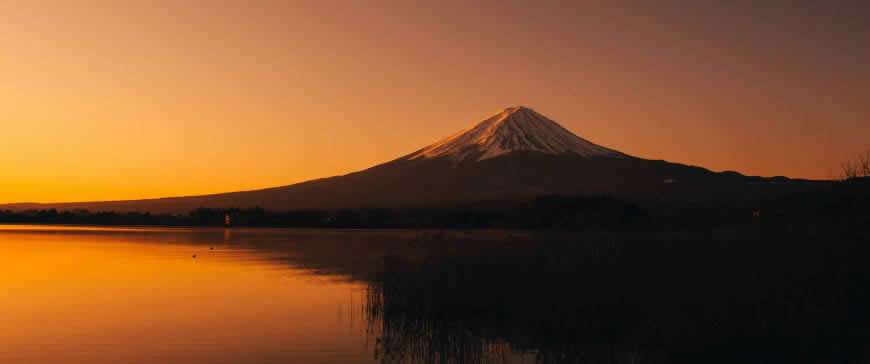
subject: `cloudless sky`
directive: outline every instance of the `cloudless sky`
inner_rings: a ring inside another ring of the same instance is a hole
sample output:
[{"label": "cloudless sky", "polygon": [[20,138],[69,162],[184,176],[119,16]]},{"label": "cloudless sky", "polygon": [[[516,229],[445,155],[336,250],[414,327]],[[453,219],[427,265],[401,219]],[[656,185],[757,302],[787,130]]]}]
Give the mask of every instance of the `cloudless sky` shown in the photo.
[{"label": "cloudless sky", "polygon": [[225,192],[278,186],[359,170],[412,152],[510,106],[527,105],[584,138],[638,157],[666,160],[753,175],[826,178],[836,176],[841,161],[870,147],[870,10],[864,1],[679,1],[408,1],[10,0],[0,2],[0,202],[37,202],[130,199]]}]

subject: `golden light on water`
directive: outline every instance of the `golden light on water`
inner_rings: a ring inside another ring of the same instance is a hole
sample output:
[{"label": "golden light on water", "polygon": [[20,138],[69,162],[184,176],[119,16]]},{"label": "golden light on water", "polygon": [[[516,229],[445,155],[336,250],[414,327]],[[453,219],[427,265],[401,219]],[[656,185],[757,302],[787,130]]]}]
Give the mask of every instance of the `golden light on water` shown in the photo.
[{"label": "golden light on water", "polygon": [[[136,362],[140,361],[203,362],[257,358],[267,361],[276,359],[263,356],[290,355],[317,361],[319,355],[340,359],[345,355],[360,355],[366,351],[361,325],[354,326],[348,319],[352,293],[359,289],[356,284],[321,277],[274,262],[268,254],[219,245],[213,250],[208,249],[209,244],[171,243],[175,238],[190,236],[190,232],[150,230],[144,232],[94,229],[69,229],[58,231],[25,231],[18,233],[4,228],[0,233],[0,349],[0,361],[36,363],[71,362]],[[196,259],[191,258],[192,251],[199,253]],[[295,347],[285,347],[289,340]]]}]

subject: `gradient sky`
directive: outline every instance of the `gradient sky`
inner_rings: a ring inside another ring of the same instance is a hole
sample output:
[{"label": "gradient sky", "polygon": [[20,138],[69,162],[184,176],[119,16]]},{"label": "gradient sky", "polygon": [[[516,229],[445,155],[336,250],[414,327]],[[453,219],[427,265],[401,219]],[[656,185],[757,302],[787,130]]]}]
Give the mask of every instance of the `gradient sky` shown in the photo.
[{"label": "gradient sky", "polygon": [[703,166],[716,171],[735,170],[751,175],[829,178],[838,174],[840,162],[870,146],[870,10],[864,1],[661,1],[446,1],[436,2],[386,1],[54,0],[5,0],[0,5],[0,202],[49,202],[143,198],[212,193],[277,186],[358,170],[410,153],[509,106],[526,105],[560,123],[583,138],[635,156]]}]

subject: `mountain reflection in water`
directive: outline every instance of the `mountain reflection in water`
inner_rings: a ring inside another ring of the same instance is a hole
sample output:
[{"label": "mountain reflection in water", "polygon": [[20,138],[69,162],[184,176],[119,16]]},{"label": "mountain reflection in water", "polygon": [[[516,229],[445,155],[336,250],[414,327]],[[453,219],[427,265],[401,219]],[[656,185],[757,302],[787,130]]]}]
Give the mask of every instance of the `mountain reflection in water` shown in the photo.
[{"label": "mountain reflection in water", "polygon": [[[344,354],[341,362],[426,363],[555,363],[740,362],[853,361],[863,358],[868,344],[868,275],[864,262],[869,250],[863,242],[832,238],[784,237],[759,241],[718,241],[685,237],[623,236],[600,234],[556,234],[523,232],[295,230],[269,229],[161,229],[55,230],[47,233],[41,226],[0,233],[0,240],[31,234],[54,234],[58,239],[74,236],[81,241],[110,241],[171,247],[190,260],[189,251],[205,252],[196,261],[226,260],[268,268],[270,272],[298,276],[299,272],[328,279],[304,289],[314,290],[307,299],[283,303],[297,311],[321,303],[330,290],[345,290],[351,313],[340,317],[352,327],[361,323],[367,349],[359,354],[348,337],[330,349]],[[300,339],[285,332],[286,337],[272,337],[276,349]],[[258,320],[279,326],[271,312],[259,312]],[[305,292],[291,292],[293,296],[272,295],[271,300],[305,298]],[[307,325],[317,325],[322,316],[312,316]],[[214,270],[217,274],[240,275],[236,271]],[[217,289],[238,290],[243,287],[221,287]],[[297,320],[284,326],[302,325]]]},{"label": "mountain reflection in water", "polygon": [[376,355],[385,362],[432,363],[448,362],[469,363],[503,362],[510,352],[531,354],[537,363],[654,362],[698,361],[711,362],[853,360],[862,358],[868,346],[867,290],[868,270],[862,262],[869,250],[863,242],[844,239],[794,236],[752,241],[717,241],[705,239],[568,234],[540,234],[509,232],[346,232],[296,250],[293,262],[326,273],[341,273],[367,283],[363,309],[370,335],[376,336]]},{"label": "mountain reflection in water", "polygon": [[[761,241],[701,241],[690,239],[653,240],[642,237],[615,239],[606,235],[580,235],[446,232],[417,232],[398,240],[373,236],[358,241],[355,252],[377,245],[381,251],[368,263],[355,266],[366,268],[364,276],[368,286],[364,309],[371,333],[377,337],[377,353],[385,362],[466,363],[502,362],[508,352],[532,353],[538,363],[707,361],[711,362],[852,360],[862,358],[868,344],[867,337],[868,271],[861,261],[869,249],[860,241],[785,238]],[[328,255],[311,254],[311,262]],[[361,236],[345,236],[354,242]]]}]

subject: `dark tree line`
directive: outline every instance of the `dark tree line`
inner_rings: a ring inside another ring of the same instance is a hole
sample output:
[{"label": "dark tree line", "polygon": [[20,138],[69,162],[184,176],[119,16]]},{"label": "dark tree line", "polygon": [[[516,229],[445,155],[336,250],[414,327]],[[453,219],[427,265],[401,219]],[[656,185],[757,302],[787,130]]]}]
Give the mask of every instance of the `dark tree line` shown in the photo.
[{"label": "dark tree line", "polygon": [[665,231],[708,230],[723,227],[801,226],[812,225],[840,225],[840,231],[848,231],[852,227],[870,223],[870,179],[859,178],[833,184],[827,188],[735,205],[707,205],[639,204],[622,201],[606,196],[557,196],[541,197],[525,203],[487,202],[457,206],[416,208],[374,208],[310,210],[270,211],[258,207],[222,209],[197,209],[185,214],[157,214],[133,212],[108,212],[40,210],[18,211],[0,211],[0,223],[41,224],[200,226],[225,226],[228,215],[232,226],[334,228],[437,228],[460,229],[498,228],[511,229],[542,229],[592,231]]},{"label": "dark tree line", "polygon": [[226,226],[227,216],[231,226],[340,228],[567,228],[585,229],[622,226],[638,223],[647,216],[645,208],[604,197],[546,197],[526,204],[466,206],[422,208],[375,208],[312,210],[268,211],[260,207],[221,209],[200,208],[182,215],[121,212],[60,211],[54,210],[0,211],[0,223],[115,225],[215,226]]}]

